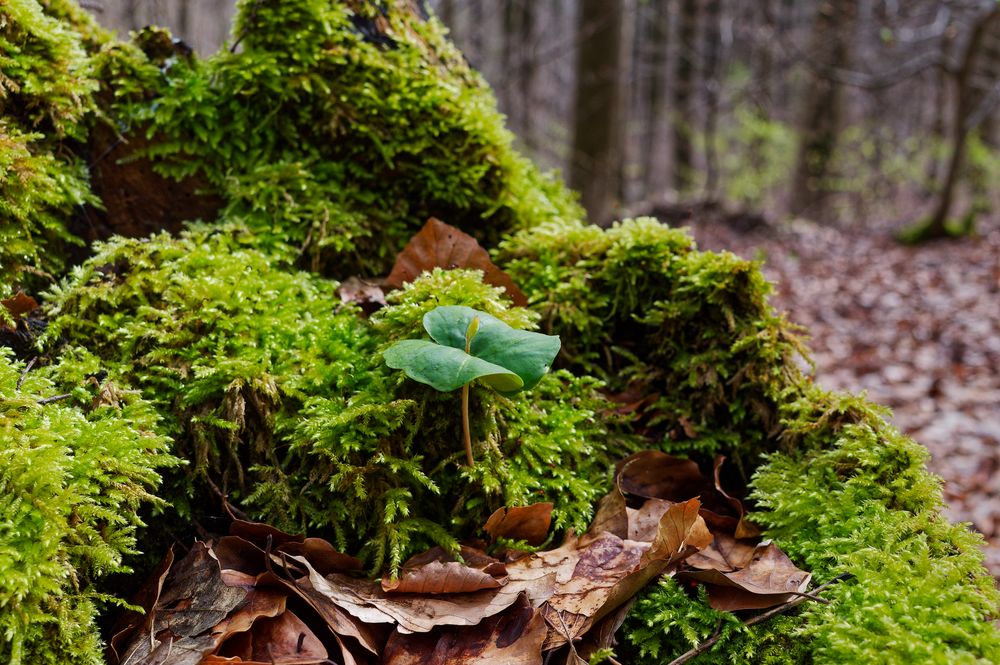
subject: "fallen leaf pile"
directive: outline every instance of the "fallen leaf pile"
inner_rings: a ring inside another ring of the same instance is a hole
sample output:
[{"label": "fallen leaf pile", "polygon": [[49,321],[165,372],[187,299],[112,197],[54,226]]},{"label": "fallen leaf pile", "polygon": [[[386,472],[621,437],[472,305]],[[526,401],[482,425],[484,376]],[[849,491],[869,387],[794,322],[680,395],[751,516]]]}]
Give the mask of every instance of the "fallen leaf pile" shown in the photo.
[{"label": "fallen leaf pile", "polygon": [[[773,543],[758,543],[756,528],[746,520],[742,503],[722,490],[718,480],[722,459],[716,460],[714,478],[704,476],[696,463],[647,450],[621,461],[615,474],[615,489],[602,500],[590,530],[579,536],[570,532],[558,548],[534,552],[506,549],[498,543],[493,554],[469,546],[453,554],[438,547],[409,559],[396,576],[372,580],[360,574],[361,561],[340,553],[324,540],[290,535],[263,524],[234,520],[226,537],[197,543],[178,561],[171,551],[134,602],[146,611],[125,616],[111,642],[111,661],[128,665],[234,663],[280,665],[384,663],[430,665],[452,663],[541,664],[548,655],[558,655],[558,662],[585,663],[591,654],[614,644],[614,636],[638,590],[662,574],[706,584],[713,607],[731,610],[772,607],[804,594],[811,576],[795,567]],[[497,510],[483,529],[494,541],[539,544],[548,538],[552,504],[539,504]]]},{"label": "fallen leaf pile", "polygon": [[918,247],[903,247],[894,241],[889,226],[872,219],[849,229],[800,223],[781,226],[762,225],[751,231],[741,231],[712,219],[696,219],[692,230],[704,249],[728,249],[747,257],[765,257],[764,272],[776,285],[774,306],[789,312],[790,319],[809,328],[818,381],[828,388],[852,391],[867,390],[871,399],[893,408],[893,422],[931,451],[930,469],[944,479],[949,519],[970,522],[987,537],[986,564],[1000,578],[1000,308],[1000,228],[995,217],[981,220],[980,237],[936,242]]}]

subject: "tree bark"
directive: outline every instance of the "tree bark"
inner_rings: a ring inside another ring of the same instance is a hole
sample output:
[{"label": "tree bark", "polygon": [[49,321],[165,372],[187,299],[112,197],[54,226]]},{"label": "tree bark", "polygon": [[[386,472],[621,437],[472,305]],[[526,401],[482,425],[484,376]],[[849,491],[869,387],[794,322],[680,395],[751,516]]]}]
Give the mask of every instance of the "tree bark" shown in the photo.
[{"label": "tree bark", "polygon": [[919,234],[919,240],[943,237],[948,236],[947,221],[953,202],[955,189],[964,159],[969,133],[975,128],[970,125],[970,116],[979,97],[973,87],[973,76],[983,43],[991,28],[1000,18],[1000,6],[995,6],[991,11],[980,18],[974,25],[962,57],[962,62],[955,76],[956,98],[956,107],[951,130],[952,149],[936,206],[927,224]]},{"label": "tree bark", "polygon": [[647,5],[649,15],[645,23],[645,51],[650,54],[648,84],[645,99],[645,115],[646,126],[643,159],[643,196],[648,200],[656,196],[661,185],[656,158],[659,153],[658,136],[657,128],[665,114],[667,62],[667,49],[669,30],[669,14],[666,1],[658,0]]},{"label": "tree bark", "polygon": [[518,40],[518,75],[519,101],[518,106],[519,116],[517,124],[521,138],[530,153],[536,146],[532,121],[533,109],[533,96],[536,74],[535,49],[534,36],[537,4],[531,0],[520,0],[519,17],[517,24]]},{"label": "tree bark", "polygon": [[621,125],[621,37],[624,0],[581,0],[577,31],[578,39],[574,104],[574,124],[570,178],[571,185],[581,192],[582,202],[594,224],[607,224],[612,220],[622,153],[623,135]]},{"label": "tree bark", "polygon": [[800,122],[800,143],[793,184],[790,207],[792,213],[822,219],[828,217],[823,207],[829,193],[827,181],[843,122],[843,86],[832,76],[825,74],[824,69],[847,69],[849,64],[849,46],[850,28],[856,7],[854,0],[829,0],[820,5],[813,26],[810,53],[816,68],[805,91]]},{"label": "tree bark", "polygon": [[690,191],[693,179],[692,125],[695,113],[692,106],[694,77],[694,60],[696,45],[699,0],[681,0],[678,34],[678,49],[675,61],[673,98],[674,114],[672,125],[673,131],[673,187],[679,194],[683,195]]},{"label": "tree bark", "polygon": [[719,174],[717,141],[717,128],[719,111],[721,84],[718,73],[721,47],[721,0],[707,0],[704,4],[704,16],[705,34],[703,74],[705,101],[704,145],[706,178],[704,196],[706,201],[713,202],[717,199]]}]

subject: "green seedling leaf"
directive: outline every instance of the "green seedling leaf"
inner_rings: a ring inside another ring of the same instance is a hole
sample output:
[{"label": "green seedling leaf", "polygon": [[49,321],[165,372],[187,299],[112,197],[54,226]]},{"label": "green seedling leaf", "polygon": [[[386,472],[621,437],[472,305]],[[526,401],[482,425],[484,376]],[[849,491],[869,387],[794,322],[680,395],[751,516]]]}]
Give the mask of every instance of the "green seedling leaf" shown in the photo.
[{"label": "green seedling leaf", "polygon": [[466,333],[478,318],[478,327],[471,339],[469,355],[499,366],[516,374],[524,384],[514,389],[497,389],[506,394],[533,388],[547,371],[559,350],[561,345],[559,337],[514,329],[496,317],[465,306],[441,306],[427,313],[423,320],[424,326],[434,341],[441,345],[464,351],[466,346]]},{"label": "green seedling leaf", "polygon": [[402,340],[385,351],[384,358],[389,367],[404,370],[410,378],[433,387],[438,391],[449,392],[457,389],[475,379],[479,379],[503,393],[518,392],[524,385],[523,380],[515,373],[500,366],[465,353],[464,349],[458,349],[423,340]]}]

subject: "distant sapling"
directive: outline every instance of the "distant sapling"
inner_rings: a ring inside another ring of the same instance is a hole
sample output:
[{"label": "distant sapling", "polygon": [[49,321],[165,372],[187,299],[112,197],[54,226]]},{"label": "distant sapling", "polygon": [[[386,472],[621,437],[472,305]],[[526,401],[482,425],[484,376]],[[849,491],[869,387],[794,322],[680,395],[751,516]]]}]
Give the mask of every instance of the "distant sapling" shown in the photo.
[{"label": "distant sapling", "polygon": [[535,386],[549,368],[560,348],[559,337],[515,329],[490,314],[463,306],[440,306],[423,316],[423,326],[433,340],[403,340],[388,348],[383,355],[388,367],[403,370],[412,379],[431,386],[442,393],[462,388],[461,406],[465,449],[469,467],[474,465],[469,420],[469,392],[471,382],[478,379],[505,395],[511,395]]}]

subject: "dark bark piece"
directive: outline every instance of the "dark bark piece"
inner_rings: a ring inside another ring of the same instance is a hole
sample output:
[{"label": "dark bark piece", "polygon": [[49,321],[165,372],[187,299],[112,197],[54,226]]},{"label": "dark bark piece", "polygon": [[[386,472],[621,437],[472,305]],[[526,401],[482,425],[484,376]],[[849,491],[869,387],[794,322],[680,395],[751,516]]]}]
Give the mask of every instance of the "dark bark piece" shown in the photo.
[{"label": "dark bark piece", "polygon": [[391,272],[384,282],[387,287],[402,288],[403,284],[414,281],[419,275],[436,267],[447,269],[463,268],[482,270],[483,282],[505,289],[515,306],[527,306],[527,299],[510,277],[493,263],[487,251],[481,247],[476,239],[460,230],[435,218],[430,218],[421,230],[409,242],[398,256]]},{"label": "dark bark piece", "polygon": [[646,498],[655,498],[678,502],[687,500],[700,495],[708,484],[706,479],[694,461],[675,457],[653,450],[646,450],[633,455],[618,463],[616,473],[617,483],[623,493]]},{"label": "dark bark piece", "polygon": [[144,237],[159,231],[178,232],[185,221],[196,220],[214,221],[224,202],[203,178],[194,176],[177,181],[155,173],[152,161],[138,155],[151,144],[139,131],[133,131],[123,139],[106,123],[99,123],[91,133],[90,150],[91,159],[90,170],[92,191],[101,199],[105,210],[89,208],[71,224],[71,231],[88,242],[104,239],[116,234],[131,237]]}]

